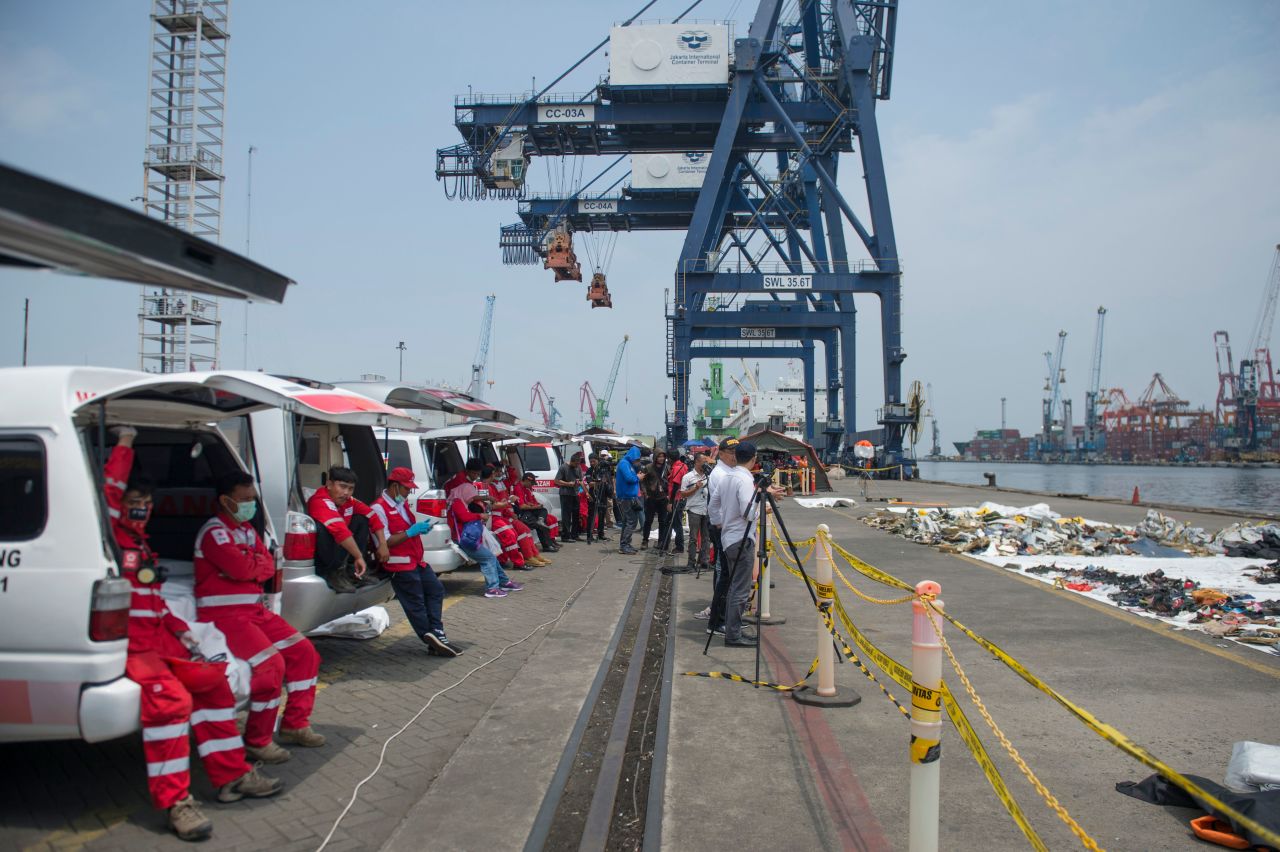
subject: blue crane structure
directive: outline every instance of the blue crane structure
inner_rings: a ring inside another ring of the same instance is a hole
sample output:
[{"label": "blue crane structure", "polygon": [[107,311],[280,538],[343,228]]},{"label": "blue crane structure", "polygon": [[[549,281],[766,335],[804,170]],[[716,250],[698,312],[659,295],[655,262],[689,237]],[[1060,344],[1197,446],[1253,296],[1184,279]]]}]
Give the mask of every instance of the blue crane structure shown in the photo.
[{"label": "blue crane structure", "polygon": [[[550,86],[527,97],[468,95],[455,100],[455,124],[464,142],[437,151],[437,175],[452,197],[518,197],[519,223],[501,228],[499,242],[505,263],[537,264],[552,232],[682,230],[686,232],[666,301],[666,367],[674,387],[666,437],[675,446],[688,439],[690,363],[697,358],[802,358],[806,376],[806,436],[813,440],[814,342],[821,343],[825,360],[828,456],[853,447],[856,409],[856,293],[878,296],[884,400],[877,413],[885,465],[905,460],[903,436],[913,417],[902,396],[901,274],[876,115],[877,102],[890,98],[898,0],[761,0],[747,34],[733,41],[725,83],[636,85],[608,78],[584,96],[547,95]],[[572,193],[550,198],[527,198],[512,173],[525,174],[531,157],[626,157],[659,153],[684,157],[706,169],[700,188],[659,189],[609,186],[587,194],[609,167]],[[842,153],[860,157],[866,222],[838,186]],[[671,50],[730,53],[704,30],[691,24]]]},{"label": "blue crane structure", "polygon": [[486,378],[496,296],[492,294],[486,297],[486,303],[475,357],[471,369],[471,377],[466,392],[474,398],[478,399],[482,398],[485,392],[484,386]]}]

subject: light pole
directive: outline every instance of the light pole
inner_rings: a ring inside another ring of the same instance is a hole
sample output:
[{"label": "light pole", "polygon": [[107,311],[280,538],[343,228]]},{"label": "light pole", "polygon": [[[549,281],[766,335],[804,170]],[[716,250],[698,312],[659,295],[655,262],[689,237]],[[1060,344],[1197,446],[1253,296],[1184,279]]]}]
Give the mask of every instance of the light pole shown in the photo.
[{"label": "light pole", "polygon": [[404,341],[400,341],[396,347],[399,352],[399,381],[403,381],[403,359],[406,348]]}]

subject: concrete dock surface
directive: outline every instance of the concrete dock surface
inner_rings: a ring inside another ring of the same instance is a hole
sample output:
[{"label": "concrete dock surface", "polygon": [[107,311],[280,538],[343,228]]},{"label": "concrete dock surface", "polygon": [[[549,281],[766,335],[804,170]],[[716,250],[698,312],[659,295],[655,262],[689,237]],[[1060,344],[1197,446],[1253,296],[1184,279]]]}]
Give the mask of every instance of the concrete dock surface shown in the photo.
[{"label": "concrete dock surface", "polygon": [[[273,799],[217,806],[201,769],[192,765],[195,793],[216,825],[206,849],[317,850],[385,849],[500,850],[525,848],[559,775],[566,745],[582,734],[582,707],[597,687],[629,596],[658,559],[619,555],[615,530],[608,545],[568,545],[550,566],[518,577],[528,588],[501,601],[482,598],[478,572],[446,574],[448,630],[467,652],[455,661],[429,657],[391,601],[392,626],[382,637],[364,642],[317,640],[323,660],[314,724],[331,742],[267,770],[286,779],[286,791]],[[711,599],[711,576],[677,575],[671,593],[674,664],[661,779],[661,812],[644,847],[670,849],[907,849],[909,723],[853,664],[837,664],[837,685],[862,695],[854,708],[802,708],[788,694],[679,673],[718,670],[753,677],[756,653],[714,641],[704,657],[705,624],[693,615]],[[821,522],[847,550],[904,581],[937,580],[948,613],[999,645],[1063,695],[1127,734],[1177,770],[1221,781],[1234,741],[1280,742],[1280,658],[1197,633],[1183,632],[983,563],[906,541],[867,526],[860,518],[885,504],[861,503],[856,482],[836,482],[837,493],[860,500],[852,509],[806,509],[784,500],[780,511],[794,538],[808,538]],[[1192,813],[1148,805],[1115,792],[1115,784],[1151,774],[956,631],[946,635],[987,708],[1031,769],[1102,848],[1114,850],[1201,849],[1186,825]],[[103,744],[56,743],[0,745],[0,847],[7,849],[182,849],[147,802],[140,742],[131,737]],[[1029,848],[949,723],[942,733],[941,849],[992,850]],[[817,619],[802,582],[776,569],[771,611],[787,622],[764,628],[761,678],[779,683],[799,680],[817,652]],[[959,505],[1047,503],[1063,514],[1132,524],[1145,516],[1145,507],[918,482],[876,482],[872,496]],[[996,740],[944,660],[944,674],[1013,794],[1049,850],[1077,848],[1079,843],[1043,802]],[[910,606],[869,605],[840,587],[846,610],[871,641],[903,663],[910,663]],[[1175,517],[1215,531],[1233,518],[1171,510]],[[885,598],[900,594],[845,570],[846,578],[868,595]],[[648,791],[624,776],[617,795],[643,800]],[[881,683],[906,706],[910,696],[872,666]],[[658,718],[652,701],[644,724]]]}]

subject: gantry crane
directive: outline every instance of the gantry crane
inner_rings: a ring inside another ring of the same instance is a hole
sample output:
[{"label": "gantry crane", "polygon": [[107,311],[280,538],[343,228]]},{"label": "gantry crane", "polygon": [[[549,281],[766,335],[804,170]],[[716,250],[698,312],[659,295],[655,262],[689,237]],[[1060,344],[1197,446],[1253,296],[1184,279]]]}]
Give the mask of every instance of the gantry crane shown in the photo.
[{"label": "gantry crane", "polygon": [[1090,454],[1100,454],[1105,448],[1105,434],[1102,430],[1098,407],[1101,389],[1101,376],[1105,317],[1107,312],[1105,306],[1098,307],[1090,375],[1090,383],[1085,395],[1085,414],[1084,451]]},{"label": "gantry crane", "polygon": [[471,369],[471,377],[466,392],[474,398],[481,398],[486,391],[486,374],[488,365],[490,344],[496,295],[490,294],[487,298],[476,352]]},{"label": "gantry crane", "polygon": [[1044,388],[1047,395],[1042,402],[1043,440],[1042,450],[1050,452],[1059,447],[1054,436],[1055,425],[1059,423],[1065,439],[1069,439],[1069,417],[1064,409],[1062,420],[1056,419],[1060,404],[1064,402],[1061,391],[1066,381],[1063,360],[1067,332],[1061,329],[1058,334],[1056,350],[1052,352],[1046,351],[1044,355],[1048,372]]},{"label": "gantry crane", "polygon": [[537,380],[531,388],[530,412],[534,411],[535,404],[539,407],[543,425],[552,429],[559,429],[561,412],[555,407],[555,398],[550,396],[541,382]]},{"label": "gantry crane", "polygon": [[[914,417],[902,395],[901,276],[876,115],[877,101],[888,100],[893,77],[897,0],[761,0],[746,35],[728,45],[728,26],[708,24],[634,25],[630,18],[569,70],[609,44],[610,76],[583,97],[548,95],[565,74],[531,97],[462,96],[455,101],[455,122],[463,143],[437,151],[437,175],[457,197],[524,196],[523,182],[531,156],[612,158],[596,177],[554,197],[522,199],[519,223],[502,227],[499,243],[506,263],[545,263],[549,235],[556,231],[684,230],[685,234],[667,307],[667,372],[673,383],[673,408],[667,426],[668,443],[679,446],[687,437],[691,360],[740,356],[744,340],[762,343],[751,358],[796,358],[796,340],[811,361],[813,341],[823,342],[828,399],[828,450],[851,444],[855,426],[855,293],[879,297],[884,401],[877,414],[886,465],[903,459],[903,433]],[[842,154],[859,154],[865,199],[851,205],[837,185]],[[630,154],[631,184],[614,195],[604,175]],[[806,361],[806,432],[812,438],[812,371]]]}]

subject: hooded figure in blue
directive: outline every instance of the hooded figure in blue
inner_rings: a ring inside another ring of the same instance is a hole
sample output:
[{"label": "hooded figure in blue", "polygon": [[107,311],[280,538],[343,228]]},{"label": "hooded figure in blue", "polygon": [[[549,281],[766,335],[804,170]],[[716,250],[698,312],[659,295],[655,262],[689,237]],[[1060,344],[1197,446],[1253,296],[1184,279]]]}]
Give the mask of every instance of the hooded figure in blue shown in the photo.
[{"label": "hooded figure in blue", "polygon": [[638,517],[643,511],[643,505],[639,497],[640,489],[639,478],[633,466],[642,457],[639,446],[631,446],[617,466],[615,477],[615,493],[621,513],[620,521],[621,525],[619,553],[633,554],[637,552],[632,546],[632,539],[638,524]]},{"label": "hooded figure in blue", "polygon": [[634,499],[639,497],[639,478],[634,469],[634,463],[640,459],[640,447],[632,446],[626,453],[621,461],[617,466],[615,474],[615,493],[618,500]]}]

